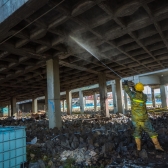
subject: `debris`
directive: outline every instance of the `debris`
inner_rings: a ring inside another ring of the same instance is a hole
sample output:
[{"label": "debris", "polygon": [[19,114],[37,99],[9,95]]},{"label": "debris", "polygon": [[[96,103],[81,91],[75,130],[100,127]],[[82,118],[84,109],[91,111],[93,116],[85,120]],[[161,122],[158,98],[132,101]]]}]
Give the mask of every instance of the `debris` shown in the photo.
[{"label": "debris", "polygon": [[30,156],[33,161],[34,158],[35,156],[36,155],[31,153]]},{"label": "debris", "polygon": [[42,160],[38,160],[39,166],[41,168],[46,168],[46,167],[43,161]]},{"label": "debris", "polygon": [[[98,167],[122,167],[129,168],[131,164],[131,166],[136,168],[141,167],[148,167],[150,168],[156,165],[163,165],[167,160],[163,158],[168,158],[167,154],[161,155],[163,154],[156,153],[154,146],[148,135],[143,132],[142,135],[142,151],[137,154],[136,150],[136,146],[132,135],[133,131],[133,127],[131,121],[130,115],[125,116],[122,114],[110,114],[109,118],[102,117],[97,113],[93,114],[71,115],[72,116],[64,115],[62,117],[63,121],[63,125],[60,130],[56,128],[50,129],[48,127],[48,120],[45,119],[37,120],[30,118],[25,119],[24,121],[21,119],[13,120],[15,119],[4,119],[0,120],[0,125],[12,125],[10,126],[21,125],[26,126],[26,132],[27,142],[28,162],[36,162],[28,164],[30,168],[35,168],[35,166],[40,168],[45,166],[46,167],[54,168],[64,166],[64,163],[70,159],[74,159],[73,160],[72,164],[77,167],[97,166]],[[167,127],[168,129],[167,115],[160,117],[155,118],[150,113],[151,121],[154,127],[158,132],[159,136],[158,137],[162,147],[166,149],[166,145],[168,141],[168,134]],[[145,162],[147,159],[149,163]]]},{"label": "debris", "polygon": [[143,149],[139,152],[139,156],[143,159],[148,159],[148,155],[145,149]]},{"label": "debris", "polygon": [[29,168],[40,168],[39,164],[37,163],[39,162],[34,162],[36,163],[31,163],[29,164]]},{"label": "debris", "polygon": [[37,137],[34,138],[30,141],[32,142],[27,142],[27,144],[29,144],[33,145],[37,143]]}]

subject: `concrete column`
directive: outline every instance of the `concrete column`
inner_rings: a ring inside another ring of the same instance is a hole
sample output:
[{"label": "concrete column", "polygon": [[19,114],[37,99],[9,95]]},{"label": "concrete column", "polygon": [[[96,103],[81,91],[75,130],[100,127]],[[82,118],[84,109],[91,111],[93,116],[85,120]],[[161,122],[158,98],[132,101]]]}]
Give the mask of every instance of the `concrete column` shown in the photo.
[{"label": "concrete column", "polygon": [[118,110],[117,105],[117,101],[116,90],[116,86],[115,81],[112,81],[112,91],[113,101],[113,105],[114,113],[117,113]]},{"label": "concrete column", "polygon": [[117,79],[116,82],[116,88],[117,98],[117,102],[118,112],[121,113],[125,114],[124,107],[123,99],[122,88],[122,81],[119,79]]},{"label": "concrete column", "polygon": [[94,93],[94,110],[96,113],[97,109],[97,95],[98,94]]},{"label": "concrete column", "polygon": [[60,101],[60,86],[59,69],[59,60],[58,58],[54,58],[47,61],[47,84],[48,102],[48,110],[49,124],[49,128],[55,128],[53,127],[61,128],[62,126],[61,116]]},{"label": "concrete column", "polygon": [[167,107],[167,103],[166,98],[167,100],[166,94],[166,90],[165,85],[160,85],[161,101],[162,103],[162,108],[163,108]]},{"label": "concrete column", "polygon": [[65,112],[65,100],[63,100],[63,112]]},{"label": "concrete column", "polygon": [[67,114],[70,115],[71,115],[72,111],[72,96],[71,91],[67,90],[66,92],[66,96],[67,110]]},{"label": "concrete column", "polygon": [[34,113],[38,112],[38,111],[37,98],[33,98],[32,101],[32,112]]},{"label": "concrete column", "polygon": [[87,99],[86,97],[87,97],[86,95],[84,98],[84,106],[86,106],[87,102],[86,103]]},{"label": "concrete column", "polygon": [[126,92],[124,90],[124,99],[125,111],[129,110],[128,109],[128,97]]},{"label": "concrete column", "polygon": [[79,93],[79,97],[80,105],[80,110],[83,114],[84,112],[84,104],[83,93],[80,89]]},{"label": "concrete column", "polygon": [[154,90],[155,89],[151,88],[152,100],[152,104],[154,108],[155,106],[155,97]]},{"label": "concrete column", "polygon": [[47,90],[46,88],[45,95],[45,106],[46,118],[48,118],[48,95]]},{"label": "concrete column", "polygon": [[12,116],[17,113],[16,106],[16,97],[12,97],[11,100],[11,116]]},{"label": "concrete column", "polygon": [[8,105],[8,117],[11,117],[11,105]]},{"label": "concrete column", "polygon": [[107,89],[106,82],[106,78],[105,74],[101,73],[98,75],[99,81],[99,85],[100,99],[100,103],[101,115],[108,117],[109,117],[109,111],[108,104]]},{"label": "concrete column", "polygon": [[25,111],[24,107],[25,109],[24,104],[22,104],[22,110],[21,108],[22,112],[26,112]]}]

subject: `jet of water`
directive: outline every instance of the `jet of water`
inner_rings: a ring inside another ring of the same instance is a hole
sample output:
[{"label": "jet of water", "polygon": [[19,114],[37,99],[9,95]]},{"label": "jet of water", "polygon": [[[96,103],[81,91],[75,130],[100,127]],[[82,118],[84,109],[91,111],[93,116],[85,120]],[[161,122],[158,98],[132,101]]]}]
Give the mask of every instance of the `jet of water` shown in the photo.
[{"label": "jet of water", "polygon": [[80,39],[78,39],[72,36],[69,37],[81,47],[84,49],[93,56],[99,61],[107,68],[112,72],[117,75],[121,80],[123,78],[116,72],[108,66],[103,62],[101,61],[99,57],[97,57],[95,53],[90,49],[91,48],[82,42],[78,40]]}]

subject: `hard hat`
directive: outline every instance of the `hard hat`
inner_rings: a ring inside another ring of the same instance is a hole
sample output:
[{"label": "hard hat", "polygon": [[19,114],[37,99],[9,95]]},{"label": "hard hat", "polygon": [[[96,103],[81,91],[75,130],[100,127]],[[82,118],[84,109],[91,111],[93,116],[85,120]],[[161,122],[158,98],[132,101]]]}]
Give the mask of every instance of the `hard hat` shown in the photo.
[{"label": "hard hat", "polygon": [[137,83],[135,86],[135,90],[138,91],[143,91],[144,89],[144,85],[141,83]]}]

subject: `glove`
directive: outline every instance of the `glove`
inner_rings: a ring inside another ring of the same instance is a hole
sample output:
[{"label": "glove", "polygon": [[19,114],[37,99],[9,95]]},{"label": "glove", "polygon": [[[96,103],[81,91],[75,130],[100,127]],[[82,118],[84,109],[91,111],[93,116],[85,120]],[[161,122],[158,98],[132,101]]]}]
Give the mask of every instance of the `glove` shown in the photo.
[{"label": "glove", "polygon": [[124,84],[123,82],[124,85],[128,85],[128,80],[124,80]]}]

